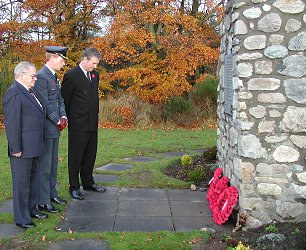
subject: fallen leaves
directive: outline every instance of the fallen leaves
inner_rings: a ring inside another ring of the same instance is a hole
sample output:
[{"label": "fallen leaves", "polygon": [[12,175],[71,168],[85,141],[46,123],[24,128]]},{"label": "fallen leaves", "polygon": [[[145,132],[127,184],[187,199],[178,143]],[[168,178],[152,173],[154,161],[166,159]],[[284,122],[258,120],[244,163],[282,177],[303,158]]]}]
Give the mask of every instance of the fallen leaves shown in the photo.
[{"label": "fallen leaves", "polygon": [[192,245],[196,244],[201,241],[202,241],[202,238],[200,237],[196,237],[198,238],[195,238],[190,241],[189,242],[190,245]]}]

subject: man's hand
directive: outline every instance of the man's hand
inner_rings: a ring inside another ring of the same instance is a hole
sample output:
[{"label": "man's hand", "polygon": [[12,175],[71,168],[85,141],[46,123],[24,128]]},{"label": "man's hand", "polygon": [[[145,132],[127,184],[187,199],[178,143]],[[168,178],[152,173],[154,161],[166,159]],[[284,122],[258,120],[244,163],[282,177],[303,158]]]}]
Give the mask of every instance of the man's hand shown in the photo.
[{"label": "man's hand", "polygon": [[19,158],[20,156],[21,158],[22,152],[17,152],[19,153],[13,153],[12,156],[17,157]]},{"label": "man's hand", "polygon": [[67,118],[63,117],[60,118],[60,122],[61,123],[57,124],[57,128],[61,131],[67,127],[68,125]]}]

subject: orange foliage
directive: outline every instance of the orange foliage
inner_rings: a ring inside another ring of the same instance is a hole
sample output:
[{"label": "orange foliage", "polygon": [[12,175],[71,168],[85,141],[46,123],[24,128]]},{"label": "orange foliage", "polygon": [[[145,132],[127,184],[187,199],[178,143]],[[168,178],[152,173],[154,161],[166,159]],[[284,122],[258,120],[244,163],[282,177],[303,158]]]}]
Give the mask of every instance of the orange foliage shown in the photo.
[{"label": "orange foliage", "polygon": [[103,59],[108,65],[108,72],[105,76],[108,82],[123,86],[129,91],[134,93],[144,100],[156,103],[163,102],[168,98],[175,95],[181,95],[191,90],[193,84],[200,78],[210,72],[204,72],[203,67],[215,67],[217,63],[219,55],[219,49],[211,45],[218,43],[219,38],[212,26],[206,23],[202,24],[198,18],[190,15],[182,14],[178,9],[174,7],[174,1],[153,1],[127,0],[125,1],[119,1],[124,11],[118,12],[107,35],[94,39],[94,45],[103,52]]},{"label": "orange foliage", "polygon": [[[104,69],[100,71],[100,91],[110,91],[119,86],[133,92],[144,100],[156,103],[162,102],[173,95],[181,95],[191,90],[193,84],[200,81],[209,73],[214,73],[218,58],[218,49],[219,37],[207,20],[211,12],[218,19],[222,12],[222,8],[213,0],[205,0],[205,6],[195,14],[189,9],[191,5],[180,8],[181,2],[176,0],[126,0],[108,1],[86,0],[56,0],[52,1],[26,0],[16,8],[24,15],[16,15],[15,20],[0,23],[0,33],[1,55],[11,54],[12,62],[23,60],[33,61],[38,69],[45,63],[44,46],[49,45],[61,45],[69,47],[67,64],[63,71],[77,64],[82,50],[87,46],[93,44],[102,52]],[[98,33],[101,20],[106,15],[114,15],[111,24],[106,35],[94,38]]]},{"label": "orange foliage", "polygon": [[124,106],[121,106],[113,108],[112,112],[117,113],[115,114],[120,116],[119,117],[123,119],[123,125],[127,126],[131,126],[132,120],[132,110],[128,107]]}]

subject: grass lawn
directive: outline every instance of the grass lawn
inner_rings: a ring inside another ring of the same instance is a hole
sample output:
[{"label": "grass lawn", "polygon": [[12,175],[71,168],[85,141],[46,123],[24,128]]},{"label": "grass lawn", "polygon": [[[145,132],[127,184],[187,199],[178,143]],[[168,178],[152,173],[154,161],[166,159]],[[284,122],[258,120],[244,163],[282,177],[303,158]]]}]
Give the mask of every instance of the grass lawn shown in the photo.
[{"label": "grass lawn", "polygon": [[[96,163],[96,167],[102,166],[110,162],[119,163],[128,163],[122,158],[136,156],[147,156],[161,159],[155,162],[145,163],[133,162],[134,168],[123,172],[119,172],[103,171],[103,174],[115,174],[119,176],[118,180],[110,185],[112,186],[129,187],[179,188],[185,188],[190,185],[182,181],[170,178],[162,174],[161,170],[179,159],[160,155],[161,152],[178,151],[182,151],[192,155],[194,154],[192,150],[203,149],[216,145],[216,130],[199,130],[195,131],[179,130],[125,130],[101,129],[99,132],[99,139]],[[63,239],[94,238],[106,240],[112,249],[190,249],[191,245],[189,243],[192,239],[209,237],[206,233],[197,231],[182,233],[177,233],[164,231],[149,233],[132,232],[128,233],[109,232],[93,233],[79,233],[59,232],[56,229],[56,225],[62,220],[63,212],[52,215],[46,220],[41,221],[35,220],[37,228],[28,230],[14,238],[4,239],[0,240],[0,246],[6,247],[23,248],[27,246],[30,249],[44,249],[49,241]],[[12,191],[11,176],[9,162],[7,155],[7,144],[4,130],[0,130],[0,206],[4,201],[12,198]],[[67,154],[67,131],[64,131],[60,139],[59,160],[58,176],[59,186],[58,190],[60,196],[68,200],[70,199],[68,191]],[[10,214],[0,213],[0,223],[7,222],[13,222],[13,216]],[[101,183],[100,184],[107,185],[107,183]]]}]

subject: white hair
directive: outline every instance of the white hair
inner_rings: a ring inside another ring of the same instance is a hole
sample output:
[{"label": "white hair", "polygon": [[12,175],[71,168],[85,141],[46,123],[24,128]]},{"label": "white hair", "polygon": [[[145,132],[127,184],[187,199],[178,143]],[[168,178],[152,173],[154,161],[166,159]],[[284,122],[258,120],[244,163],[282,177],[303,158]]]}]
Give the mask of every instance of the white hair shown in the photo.
[{"label": "white hair", "polygon": [[28,71],[31,68],[35,68],[35,65],[32,63],[27,61],[23,61],[19,63],[18,63],[15,68],[14,71],[14,75],[15,79],[19,77],[19,75],[23,73]]}]

